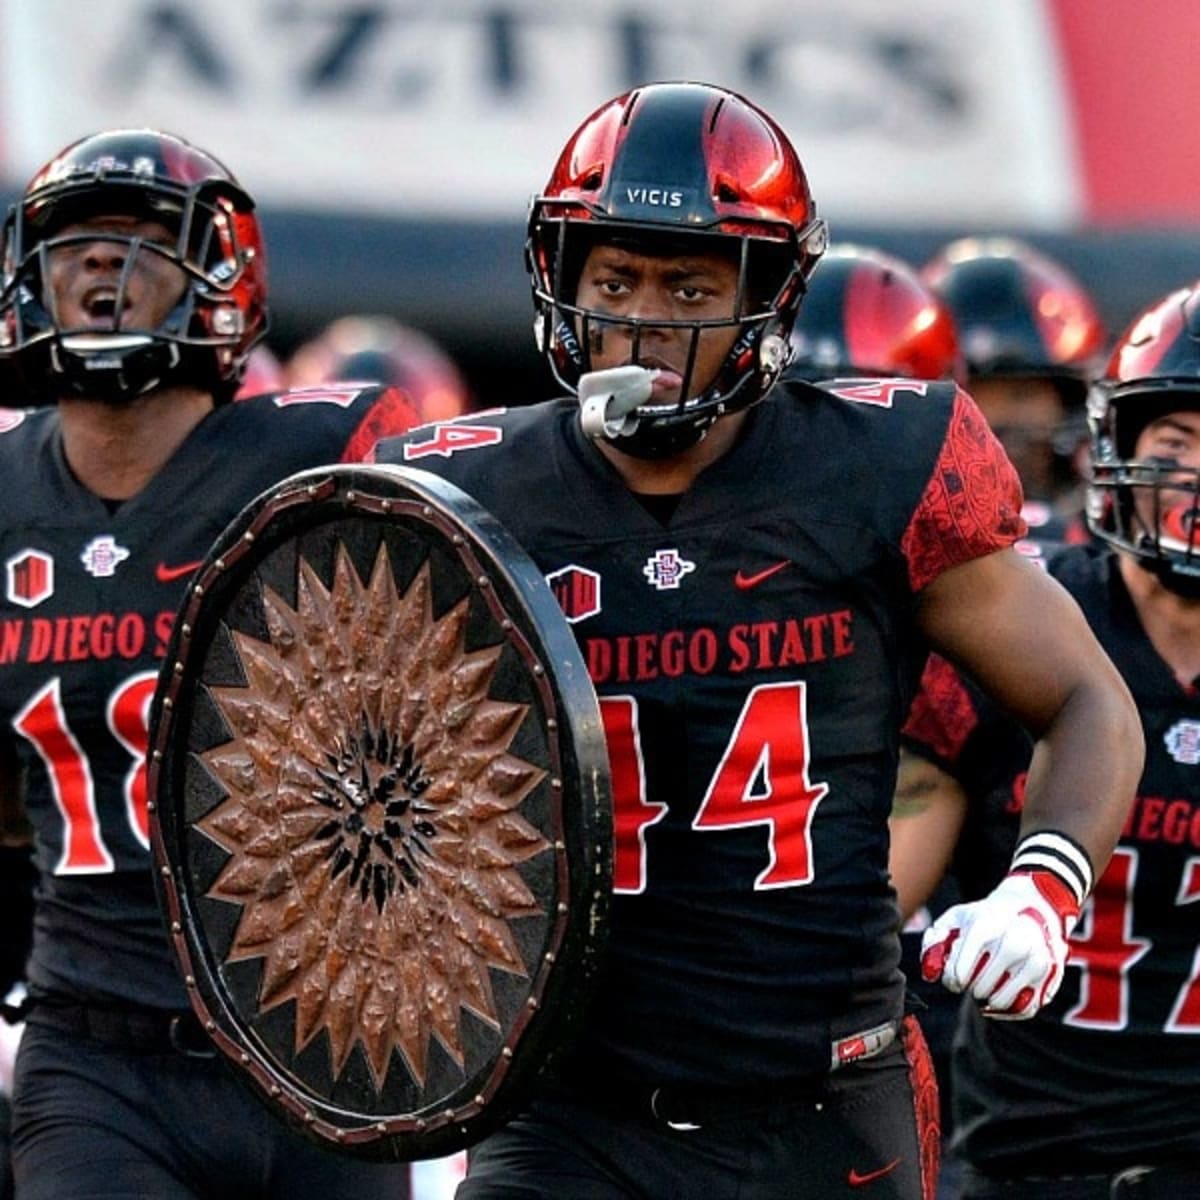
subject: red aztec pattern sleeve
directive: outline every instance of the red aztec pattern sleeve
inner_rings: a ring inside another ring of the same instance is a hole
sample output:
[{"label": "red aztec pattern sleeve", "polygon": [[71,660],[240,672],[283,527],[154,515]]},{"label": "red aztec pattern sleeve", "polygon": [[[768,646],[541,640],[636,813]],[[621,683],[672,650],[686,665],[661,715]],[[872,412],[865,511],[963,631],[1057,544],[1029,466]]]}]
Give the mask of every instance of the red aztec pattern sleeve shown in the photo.
[{"label": "red aztec pattern sleeve", "polygon": [[910,520],[900,544],[908,564],[910,585],[916,592],[948,568],[1011,545],[1027,532],[1020,514],[1023,497],[1018,475],[973,400],[960,389],[956,396],[945,440],[923,495]]},{"label": "red aztec pattern sleeve", "polygon": [[953,772],[969,736],[978,724],[978,715],[974,704],[956,669],[940,655],[930,653],[919,687],[901,734],[909,745],[913,743],[935,761]]},{"label": "red aztec pattern sleeve", "polygon": [[347,442],[340,459],[342,463],[374,462],[374,446],[383,438],[399,435],[421,423],[423,419],[405,394],[394,387],[386,387],[374,402]]}]

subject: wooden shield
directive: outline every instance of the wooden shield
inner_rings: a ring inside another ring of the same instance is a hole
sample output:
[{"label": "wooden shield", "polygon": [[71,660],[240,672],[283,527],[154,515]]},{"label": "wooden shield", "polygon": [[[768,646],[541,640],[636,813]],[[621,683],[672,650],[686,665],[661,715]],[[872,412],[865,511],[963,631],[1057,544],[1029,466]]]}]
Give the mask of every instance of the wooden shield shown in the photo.
[{"label": "wooden shield", "polygon": [[327,468],[295,475],[259,498],[223,534],[192,581],[178,616],[151,716],[149,779],[153,852],[174,949],[196,1014],[223,1054],[281,1114],[321,1140],[371,1157],[409,1159],[448,1154],[479,1139],[513,1113],[538,1072],[565,1042],[586,1000],[602,942],[611,880],[611,811],[607,760],[598,706],[574,639],[538,568],[499,524],[458,488],[426,472],[384,466]]}]

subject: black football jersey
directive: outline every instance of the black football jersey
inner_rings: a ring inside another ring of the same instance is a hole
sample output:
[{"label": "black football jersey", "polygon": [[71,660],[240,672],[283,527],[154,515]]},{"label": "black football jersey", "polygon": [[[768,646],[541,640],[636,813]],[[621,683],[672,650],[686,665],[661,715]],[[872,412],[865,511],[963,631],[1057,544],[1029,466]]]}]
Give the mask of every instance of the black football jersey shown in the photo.
[{"label": "black football jersey", "polygon": [[[1079,545],[1051,554],[1046,566],[1072,593],[1133,694],[1144,726],[1147,764],[1115,854],[1098,881],[1073,935],[1063,985],[1052,1003],[1028,1023],[985,1021],[973,1005],[965,1005],[955,1054],[956,1122],[968,1158],[976,1167],[996,1174],[1083,1173],[1167,1157],[1200,1155],[1200,1116],[1194,1103],[1200,1063],[1200,688],[1182,688],[1146,635],[1110,550]],[[905,731],[906,744],[948,769],[965,787],[970,805],[957,876],[972,895],[982,895],[1005,874],[1015,845],[1031,748],[1029,737],[970,684],[964,684],[944,664],[931,665]]]},{"label": "black football jersey", "polygon": [[219,407],[205,418],[143,491],[113,510],[76,480],[64,458],[56,409],[0,413],[0,468],[6,492],[0,546],[5,575],[0,611],[0,726],[19,760],[26,808],[35,830],[39,881],[30,979],[35,985],[79,995],[176,1008],[187,1002],[170,957],[150,874],[145,763],[149,706],[177,606],[189,578],[220,531],[256,495],[290,473],[327,463],[361,460],[380,435],[402,431],[413,423],[413,410],[396,390],[357,386],[302,389]]},{"label": "black football jersey", "polygon": [[[608,963],[588,1030],[567,1072],[666,1084],[739,1085],[829,1070],[832,1039],[896,1018],[902,1002],[894,899],[888,883],[886,822],[893,789],[900,723],[926,652],[914,628],[915,593],[948,565],[1011,543],[1021,532],[1017,481],[970,399],[951,386],[894,380],[782,385],[749,414],[737,445],[704,471],[669,513],[643,505],[581,431],[574,399],[428,426],[380,445],[377,458],[445,475],[491,511],[534,556],[572,625],[600,700],[612,771],[615,820],[615,892]],[[992,491],[969,502],[960,481],[969,473]]]}]

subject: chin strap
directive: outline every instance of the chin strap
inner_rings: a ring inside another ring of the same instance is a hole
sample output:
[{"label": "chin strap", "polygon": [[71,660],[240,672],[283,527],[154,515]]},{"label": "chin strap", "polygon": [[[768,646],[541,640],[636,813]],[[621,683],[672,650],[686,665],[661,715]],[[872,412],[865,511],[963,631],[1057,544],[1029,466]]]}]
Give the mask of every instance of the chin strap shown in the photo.
[{"label": "chin strap", "polygon": [[636,365],[627,365],[583,374],[577,386],[582,428],[585,434],[592,439],[626,437],[637,431],[639,419],[632,413],[650,399],[654,381],[661,372]]}]

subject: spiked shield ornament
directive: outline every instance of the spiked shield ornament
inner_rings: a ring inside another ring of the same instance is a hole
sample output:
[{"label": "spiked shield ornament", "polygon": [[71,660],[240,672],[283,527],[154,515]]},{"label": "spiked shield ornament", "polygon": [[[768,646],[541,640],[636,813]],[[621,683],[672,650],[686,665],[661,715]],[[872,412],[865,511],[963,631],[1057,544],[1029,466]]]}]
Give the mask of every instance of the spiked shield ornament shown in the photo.
[{"label": "spiked shield ornament", "polygon": [[323,468],[293,476],[254,501],[222,535],[194,577],[180,609],[152,709],[149,776],[152,847],[173,946],[193,1008],[218,1048],[277,1111],[319,1139],[371,1157],[410,1159],[446,1154],[476,1141],[508,1117],[566,1039],[586,997],[602,943],[611,877],[611,813],[607,760],[598,707],[573,636],[538,568],[499,524],[458,488],[424,471],[380,466]]}]

